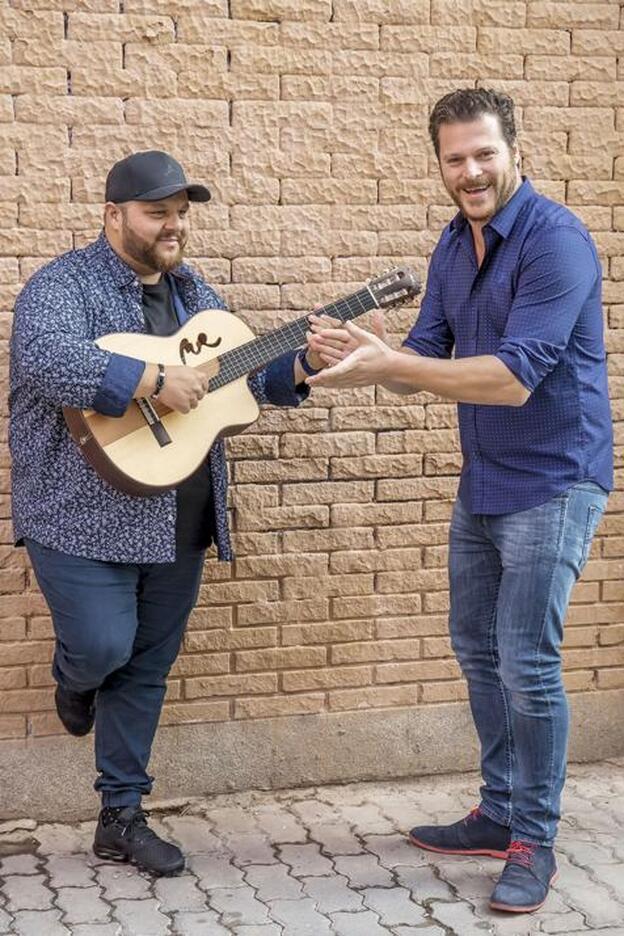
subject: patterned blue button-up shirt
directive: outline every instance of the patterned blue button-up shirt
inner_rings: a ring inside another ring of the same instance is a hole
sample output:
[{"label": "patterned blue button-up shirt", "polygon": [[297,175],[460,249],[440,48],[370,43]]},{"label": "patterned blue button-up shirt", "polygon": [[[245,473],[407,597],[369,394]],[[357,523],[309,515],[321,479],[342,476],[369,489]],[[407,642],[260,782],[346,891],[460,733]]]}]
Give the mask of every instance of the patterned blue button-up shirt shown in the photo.
[{"label": "patterned blue button-up shirt", "polygon": [[463,459],[459,496],[468,510],[476,514],[501,514],[535,507],[580,481],[594,481],[608,491],[612,486],[612,428],[608,394],[601,300],[601,268],[594,244],[582,223],[567,208],[537,194],[527,180],[483,229],[487,252],[481,267],[477,266],[471,228],[459,213],[442,234],[431,261],[426,292],[418,319],[404,344],[423,356],[459,358],[478,355],[496,355],[532,394],[523,407],[459,404],[459,422]]},{"label": "patterned blue button-up shirt", "polygon": [[[143,332],[142,285],[133,270],[113,251],[103,232],[94,243],[59,257],[36,272],[18,296],[13,325],[11,365],[10,424],[14,532],[17,543],[27,537],[60,551],[93,559],[118,562],[169,562],[175,559],[176,492],[170,491],[151,497],[134,497],[120,492],[102,480],[82,456],[66,428],[61,407],[93,408],[106,415],[119,416],[125,411],[144,370],[142,361],[98,349],[93,340],[112,332]],[[294,387],[293,364],[295,352],[286,353],[249,380],[257,401],[296,406],[307,396],[307,387]],[[217,441],[209,452],[219,559],[232,559],[227,512],[227,469],[222,441]],[[182,264],[174,273],[176,286],[188,316],[209,308],[225,308],[221,297],[190,268]]]}]

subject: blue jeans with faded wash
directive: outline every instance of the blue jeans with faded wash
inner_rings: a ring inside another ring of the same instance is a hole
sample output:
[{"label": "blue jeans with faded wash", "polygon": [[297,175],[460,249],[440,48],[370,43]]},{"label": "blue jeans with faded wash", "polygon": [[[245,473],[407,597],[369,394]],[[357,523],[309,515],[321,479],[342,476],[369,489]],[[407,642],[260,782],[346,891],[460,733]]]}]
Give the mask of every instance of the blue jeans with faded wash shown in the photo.
[{"label": "blue jeans with faded wash", "polygon": [[535,508],[505,515],[477,515],[469,513],[458,499],[451,522],[449,564],[451,605],[450,628],[452,646],[468,683],[470,704],[481,747],[481,808],[492,820],[510,827],[512,838],[552,847],[560,814],[560,799],[565,777],[569,714],[562,678],[560,650],[564,621],[572,589],[587,560],[593,536],[608,500],[605,490],[593,483],[583,481]]}]

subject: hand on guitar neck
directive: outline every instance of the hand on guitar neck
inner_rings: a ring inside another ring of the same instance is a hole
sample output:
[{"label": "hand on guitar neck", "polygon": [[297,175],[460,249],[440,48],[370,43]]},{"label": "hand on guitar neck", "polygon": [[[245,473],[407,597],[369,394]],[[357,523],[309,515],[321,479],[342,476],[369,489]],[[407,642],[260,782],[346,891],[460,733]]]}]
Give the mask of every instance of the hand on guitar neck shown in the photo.
[{"label": "hand on guitar neck", "polygon": [[[165,406],[172,410],[185,414],[197,407],[199,402],[208,391],[209,375],[202,372],[198,369],[180,365],[168,365],[165,370],[165,379],[162,389],[158,395],[159,401]],[[143,375],[134,393],[134,399],[149,397],[155,390],[158,373],[158,365],[153,363],[146,363]]]},{"label": "hand on guitar neck", "polygon": [[[166,366],[164,384],[158,395],[159,401],[171,410],[185,414],[196,408],[209,389],[209,375],[189,366]],[[158,365],[148,362],[133,395],[135,399],[150,397],[155,390],[158,373]],[[327,365],[314,350],[308,349],[306,355],[309,365],[317,371]],[[295,385],[305,382],[307,376],[296,357],[293,363]],[[341,323],[336,319],[325,316],[315,319],[328,328],[335,328]]]}]

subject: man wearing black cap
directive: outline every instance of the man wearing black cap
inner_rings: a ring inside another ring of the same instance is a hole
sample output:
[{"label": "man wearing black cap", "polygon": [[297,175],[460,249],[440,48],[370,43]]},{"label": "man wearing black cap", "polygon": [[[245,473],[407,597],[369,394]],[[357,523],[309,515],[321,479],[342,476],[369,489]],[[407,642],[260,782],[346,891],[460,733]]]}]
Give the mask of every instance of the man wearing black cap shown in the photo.
[{"label": "man wearing black cap", "polygon": [[[104,229],[94,244],[70,252],[43,266],[28,282],[17,299],[12,340],[10,441],[13,464],[13,511],[16,542],[26,546],[38,582],[50,608],[56,639],[53,669],[57,714],[71,735],[87,735],[95,721],[96,787],[103,800],[93,848],[100,857],[133,862],[157,874],[176,873],[185,863],[179,848],[160,839],[148,826],[140,801],[153,785],[146,768],[165,693],[166,677],[178,653],[186,622],[198,595],[205,550],[214,541],[221,560],[232,558],[226,509],[227,473],[222,442],[216,442],[199,470],[176,489],[146,499],[121,493],[102,481],[81,455],[66,429],[61,407],[91,408],[107,416],[121,416],[133,398],[156,396],[169,408],[184,413],[195,407],[207,391],[206,377],[191,367],[156,365],[100,349],[94,340],[110,332],[146,332],[168,336],[197,311],[224,307],[220,296],[181,260],[189,233],[189,203],[211,198],[205,186],[188,183],[180,164],[163,152],[134,153],[113,166],[107,178]],[[306,397],[305,376],[322,364],[312,351],[288,352],[249,379],[256,399],[280,405],[296,405]]]}]

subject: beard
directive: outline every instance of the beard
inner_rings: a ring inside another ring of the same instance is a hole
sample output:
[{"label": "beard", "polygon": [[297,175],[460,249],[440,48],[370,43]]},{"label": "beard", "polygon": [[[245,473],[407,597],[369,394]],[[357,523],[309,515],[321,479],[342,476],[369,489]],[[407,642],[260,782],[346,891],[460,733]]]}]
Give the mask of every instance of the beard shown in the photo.
[{"label": "beard", "polygon": [[464,186],[460,189],[447,189],[453,201],[468,220],[477,220],[483,222],[490,220],[504,206],[514,193],[518,185],[518,181],[515,161],[512,157],[506,170],[498,175],[490,175],[486,173],[479,179],[471,182],[469,188],[474,189],[484,186],[489,186],[488,195],[494,194],[494,204],[489,197],[487,203],[481,206],[467,204],[463,194]]},{"label": "beard", "polygon": [[164,237],[158,238],[154,241],[150,242],[139,236],[128,224],[124,214],[122,225],[122,247],[126,254],[138,263],[155,272],[168,273],[179,265],[182,261],[187,240],[186,235],[171,235],[167,238],[176,237],[178,244],[178,249],[173,253],[160,253],[159,244]]}]

